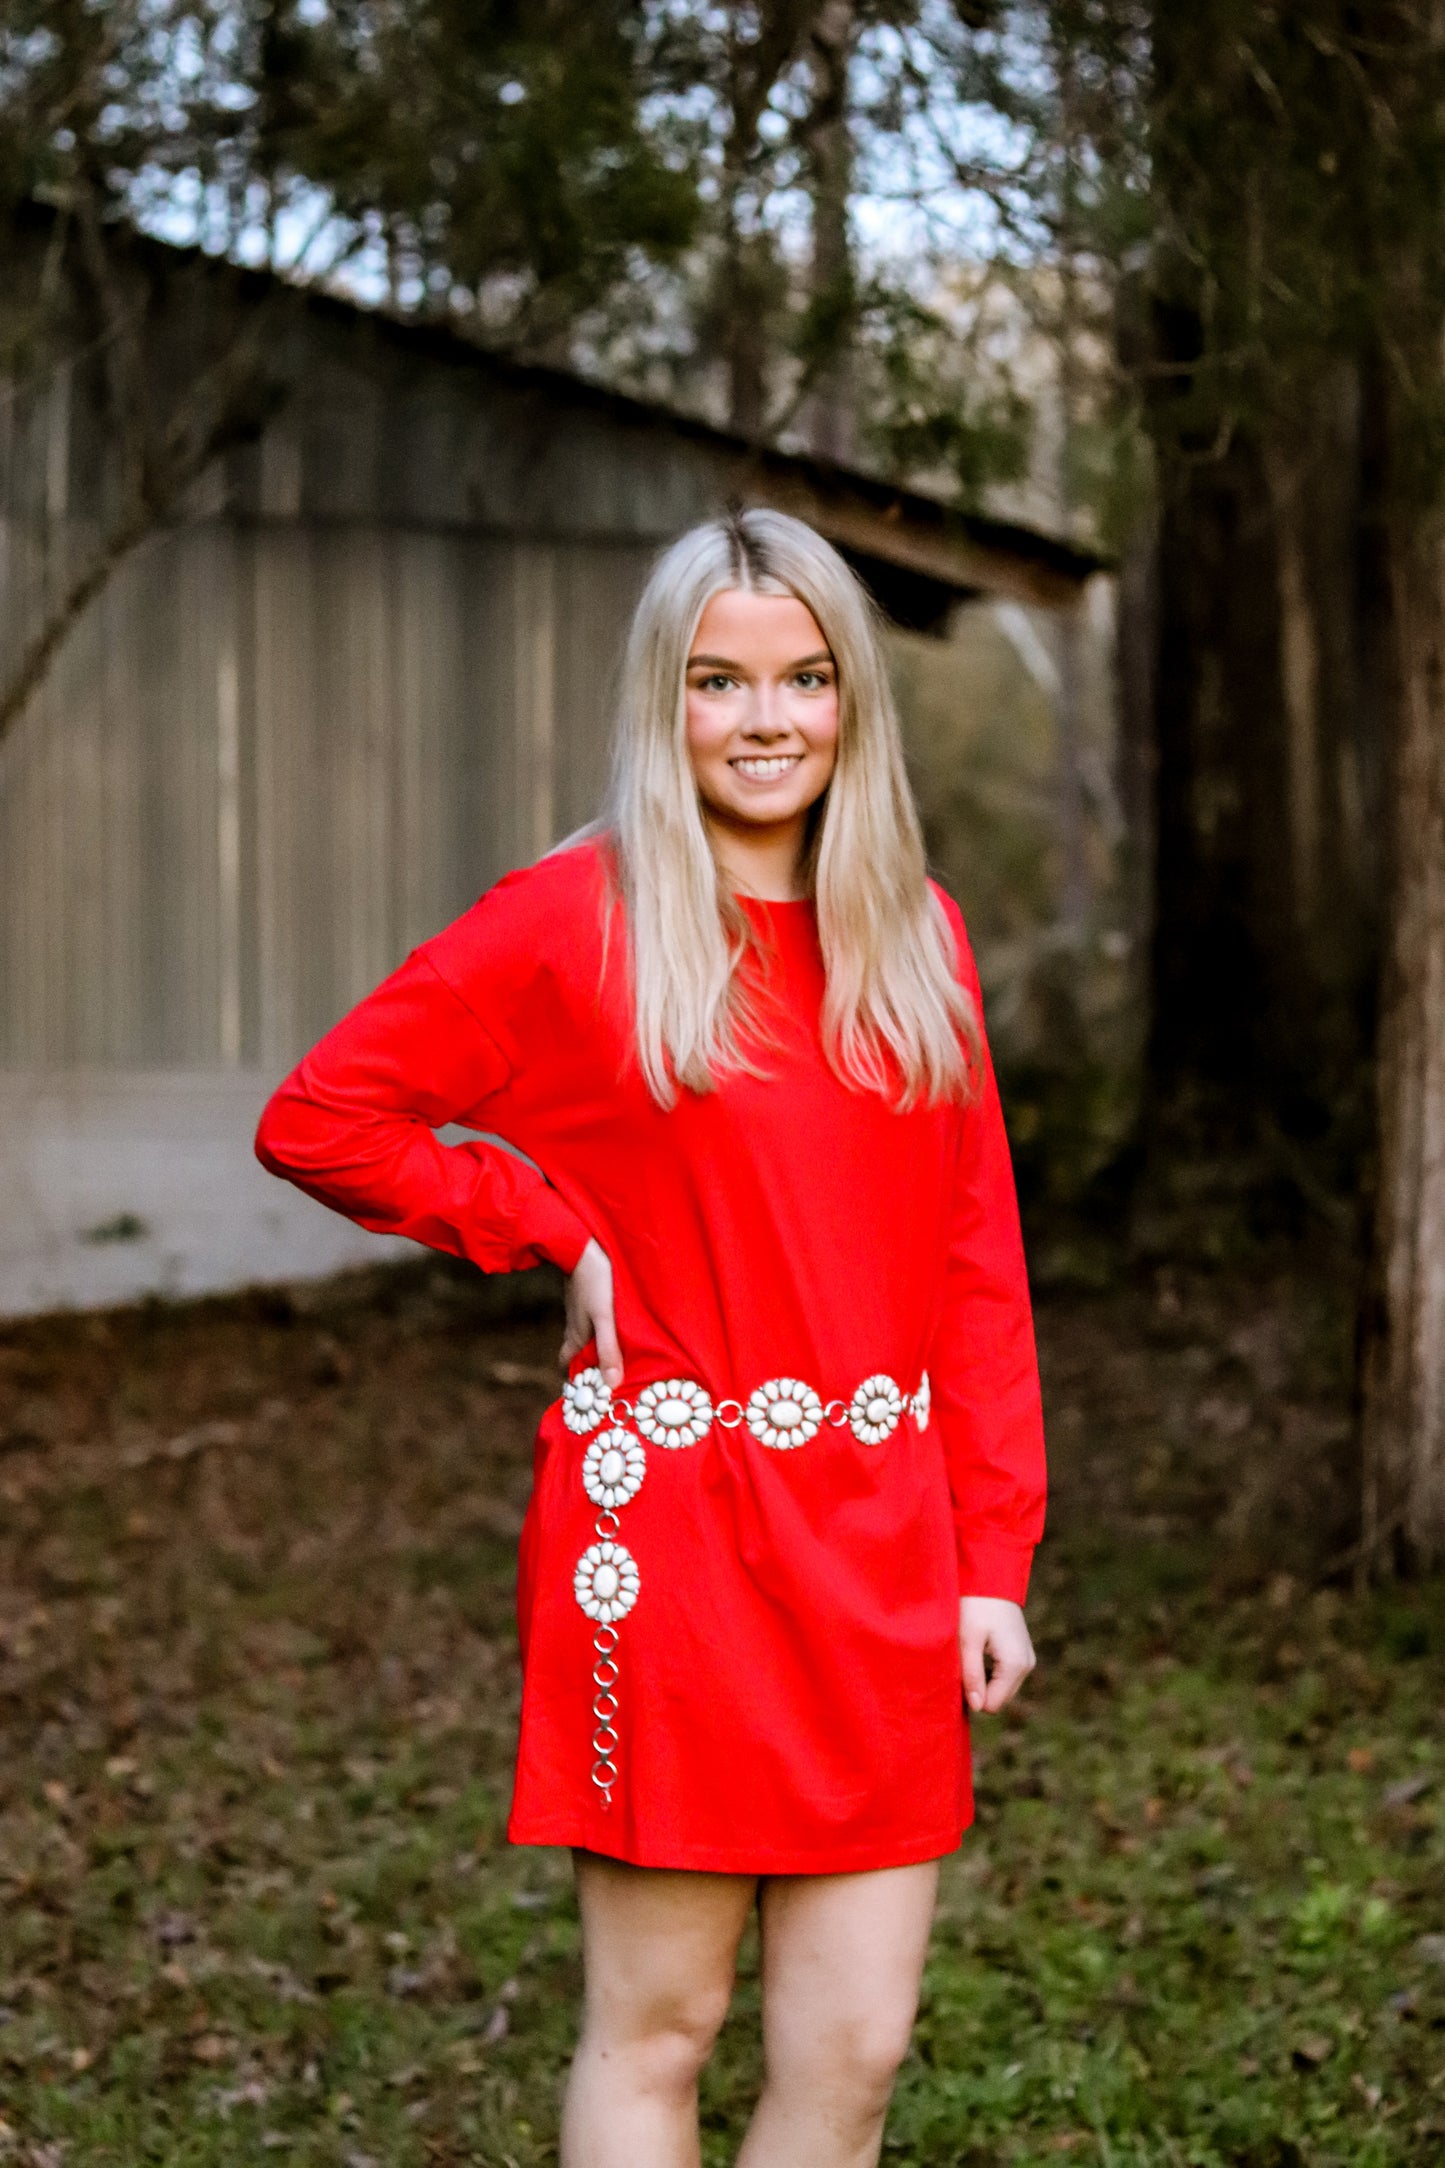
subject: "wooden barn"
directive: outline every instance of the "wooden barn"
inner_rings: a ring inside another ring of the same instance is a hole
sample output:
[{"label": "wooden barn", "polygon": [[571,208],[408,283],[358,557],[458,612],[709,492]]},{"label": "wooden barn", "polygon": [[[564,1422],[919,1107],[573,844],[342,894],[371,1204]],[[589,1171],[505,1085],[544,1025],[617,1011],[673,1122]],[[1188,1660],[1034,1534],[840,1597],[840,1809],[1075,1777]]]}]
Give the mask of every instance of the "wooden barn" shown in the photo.
[{"label": "wooden barn", "polygon": [[[1056,609],[1072,606],[1095,560],[1027,529],[971,518],[857,472],[774,452],[556,372],[507,365],[446,334],[298,292],[285,306],[295,390],[258,436],[219,458],[195,495],[189,519],[139,548],[72,629],[53,668],[0,749],[0,1313],[287,1278],[382,1254],[377,1243],[260,1174],[249,1154],[254,1119],[270,1085],[351,1001],[509,867],[529,860],[594,812],[605,772],[612,677],[630,607],[658,547],[734,495],[805,516],[847,553],[897,624],[941,631],[960,598],[983,594]],[[83,385],[59,373],[40,395],[0,400],[0,650],[13,659],[66,558],[91,536],[106,461]]]}]

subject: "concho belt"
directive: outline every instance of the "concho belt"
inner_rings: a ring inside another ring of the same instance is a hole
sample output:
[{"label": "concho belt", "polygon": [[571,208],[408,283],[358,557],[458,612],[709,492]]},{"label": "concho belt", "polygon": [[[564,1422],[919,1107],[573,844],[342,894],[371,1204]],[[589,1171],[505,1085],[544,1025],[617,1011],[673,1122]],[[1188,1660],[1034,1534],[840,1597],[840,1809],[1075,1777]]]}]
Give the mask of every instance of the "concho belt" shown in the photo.
[{"label": "concho belt", "polygon": [[705,1387],[691,1379],[672,1378],[647,1385],[634,1402],[614,1395],[595,1366],[568,1380],[563,1388],[564,1422],[574,1434],[587,1435],[609,1420],[630,1420],[645,1440],[671,1450],[699,1444],[714,1421],[731,1430],[745,1423],[760,1443],[774,1450],[789,1450],[808,1443],[824,1424],[850,1428],[860,1444],[882,1444],[897,1426],[906,1408],[920,1429],[927,1428],[930,1408],[930,1384],[925,1371],[915,1393],[906,1398],[892,1376],[878,1372],[863,1380],[849,1401],[834,1399],[825,1404],[812,1386],[793,1378],[776,1378],[758,1387],[745,1404],[735,1399],[722,1399],[714,1405]]},{"label": "concho belt", "polygon": [[726,1398],[714,1403],[706,1388],[695,1380],[674,1377],[649,1384],[632,1400],[612,1393],[599,1368],[591,1366],[563,1386],[563,1419],[572,1434],[591,1437],[580,1470],[587,1496],[599,1509],[595,1541],[577,1563],[573,1586],[578,1605],[595,1627],[593,1780],[607,1809],[617,1776],[618,1624],[638,1601],[642,1581],[635,1558],[616,1539],[621,1530],[617,1510],[637,1496],[646,1475],[645,1442],[667,1450],[683,1450],[700,1444],[714,1423],[729,1431],[745,1424],[759,1443],[774,1451],[792,1450],[805,1445],[825,1426],[850,1429],[857,1442],[870,1448],[886,1442],[907,1412],[921,1431],[929,1424],[931,1394],[926,1371],[909,1397],[889,1374],[876,1373],[863,1380],[849,1400],[823,1400],[814,1388],[795,1378],[775,1378],[753,1390],[747,1402]]}]

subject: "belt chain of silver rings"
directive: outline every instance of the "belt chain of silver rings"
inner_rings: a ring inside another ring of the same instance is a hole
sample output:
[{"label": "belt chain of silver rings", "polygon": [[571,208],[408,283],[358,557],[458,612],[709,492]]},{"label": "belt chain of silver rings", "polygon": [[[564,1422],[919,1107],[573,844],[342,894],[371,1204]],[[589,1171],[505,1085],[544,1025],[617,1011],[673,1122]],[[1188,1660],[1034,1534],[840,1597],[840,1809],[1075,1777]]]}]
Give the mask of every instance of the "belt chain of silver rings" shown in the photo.
[{"label": "belt chain of silver rings", "polygon": [[574,1577],[575,1600],[594,1627],[592,1779],[607,1810],[617,1776],[619,1648],[617,1625],[632,1610],[640,1591],[640,1573],[633,1555],[620,1542],[619,1509],[637,1496],[647,1471],[645,1442],[670,1451],[699,1445],[714,1423],[729,1431],[745,1425],[760,1444],[774,1451],[794,1450],[806,1444],[825,1426],[849,1429],[862,1446],[884,1444],[907,1412],[921,1431],[929,1424],[931,1394],[926,1371],[910,1397],[884,1372],[865,1378],[850,1400],[823,1401],[812,1387],[796,1379],[776,1378],[754,1390],[746,1404],[731,1398],[713,1403],[706,1389],[694,1380],[674,1378],[649,1384],[632,1400],[615,1395],[594,1366],[567,1381],[563,1389],[563,1421],[574,1435],[591,1437],[582,1464],[582,1480],[589,1499],[599,1507],[595,1541],[578,1562]]}]

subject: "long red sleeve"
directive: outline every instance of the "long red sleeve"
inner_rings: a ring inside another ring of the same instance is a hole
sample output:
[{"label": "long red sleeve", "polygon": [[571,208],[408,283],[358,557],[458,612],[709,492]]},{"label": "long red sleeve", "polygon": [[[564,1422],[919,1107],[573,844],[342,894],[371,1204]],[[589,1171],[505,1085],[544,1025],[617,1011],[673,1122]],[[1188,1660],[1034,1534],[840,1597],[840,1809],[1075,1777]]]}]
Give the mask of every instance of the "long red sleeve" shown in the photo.
[{"label": "long red sleeve", "polygon": [[[961,1593],[1025,1601],[1033,1551],[1043,1531],[1046,1485],[1042,1412],[1031,1308],[1012,1169],[995,1076],[985,1043],[979,1096],[965,1117],[952,1197],[945,1288],[928,1368],[944,1442],[958,1549]],[[960,950],[961,973],[983,1017],[979,982],[960,916],[949,908]]]},{"label": "long red sleeve", "polygon": [[[1028,1295],[1009,1158],[991,1071],[977,1100],[896,1101],[837,1074],[825,1043],[826,962],[814,902],[741,899],[765,958],[769,1000],[757,1061],[660,1107],[641,1075],[628,946],[617,923],[610,841],[586,838],[506,877],[420,949],[309,1054],[267,1107],[257,1144],[263,1162],[369,1227],[402,1233],[496,1269],[547,1257],[567,1268],[593,1236],[611,1261],[624,1382],[607,1416],[588,1429],[585,1394],[552,1401],[540,1423],[534,1489],[519,1549],[518,1615],[525,1679],[511,1835],[519,1842],[586,1847],[647,1866],[738,1873],[848,1872],[939,1859],[972,1814],[958,1628],[958,1592],[1022,1599],[1043,1510],[1043,1452]],[[617,1625],[618,1723],[597,1731],[598,1622]],[[796,1438],[748,1414],[819,1403]],[[662,1411],[708,1404],[711,1418],[686,1440]],[[960,975],[978,993],[960,918],[948,903]],[[450,1149],[432,1132],[453,1121],[481,1135]],[[852,1417],[860,1409],[896,1405],[891,1429]]]},{"label": "long red sleeve", "polygon": [[579,1217],[533,1165],[499,1145],[481,1140],[446,1146],[432,1132],[450,1122],[505,1132],[497,1113],[512,1067],[484,1025],[420,949],[328,1033],[275,1092],[263,1113],[255,1144],[261,1164],[372,1231],[403,1235],[492,1271],[514,1270],[546,1260],[570,1272],[590,1237]]}]

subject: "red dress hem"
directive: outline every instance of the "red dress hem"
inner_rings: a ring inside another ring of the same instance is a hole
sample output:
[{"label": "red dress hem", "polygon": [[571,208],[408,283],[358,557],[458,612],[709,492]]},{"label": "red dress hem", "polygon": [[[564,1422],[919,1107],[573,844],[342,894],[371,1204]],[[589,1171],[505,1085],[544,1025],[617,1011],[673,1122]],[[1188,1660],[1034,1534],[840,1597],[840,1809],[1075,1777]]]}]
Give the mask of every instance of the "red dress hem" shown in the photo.
[{"label": "red dress hem", "polygon": [[626,1846],[606,1843],[595,1828],[584,1830],[570,1821],[532,1823],[524,1833],[509,1824],[506,1841],[516,1846],[582,1849],[629,1865],[665,1871],[692,1871],[767,1876],[879,1871],[942,1859],[957,1850],[973,1820],[972,1815],[958,1829],[880,1845],[876,1840],[863,1845],[831,1849],[814,1847],[759,1856],[757,1848]]}]

